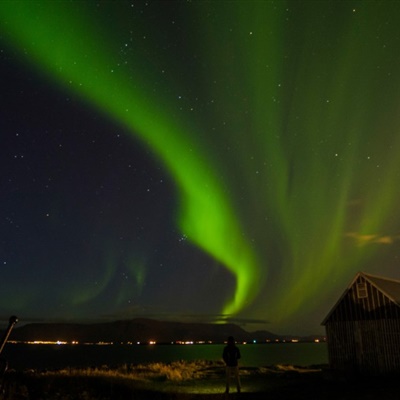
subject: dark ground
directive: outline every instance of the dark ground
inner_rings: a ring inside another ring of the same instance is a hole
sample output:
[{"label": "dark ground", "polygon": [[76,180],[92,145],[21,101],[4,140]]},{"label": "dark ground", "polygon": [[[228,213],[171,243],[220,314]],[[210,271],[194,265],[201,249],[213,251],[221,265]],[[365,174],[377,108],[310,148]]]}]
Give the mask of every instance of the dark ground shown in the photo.
[{"label": "dark ground", "polygon": [[174,382],[160,379],[150,382],[141,382],[113,377],[50,375],[32,372],[9,372],[5,380],[7,392],[0,398],[2,400],[129,400],[153,399],[158,400],[209,400],[228,399],[259,400],[263,399],[286,400],[377,400],[400,400],[399,377],[352,377],[341,374],[334,374],[330,371],[325,369],[298,369],[294,368],[282,370],[272,368],[241,369],[242,391],[239,395],[233,381],[230,395],[224,394],[225,382],[223,373],[219,370],[210,370],[208,376],[181,382]]}]

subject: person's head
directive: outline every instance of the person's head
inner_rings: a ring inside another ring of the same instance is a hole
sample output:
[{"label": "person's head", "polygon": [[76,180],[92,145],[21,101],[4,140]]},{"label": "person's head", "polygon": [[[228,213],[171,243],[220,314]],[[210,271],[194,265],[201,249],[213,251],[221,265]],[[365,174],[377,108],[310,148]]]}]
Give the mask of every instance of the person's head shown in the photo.
[{"label": "person's head", "polygon": [[233,345],[235,344],[235,340],[233,336],[229,336],[227,341],[228,345]]}]

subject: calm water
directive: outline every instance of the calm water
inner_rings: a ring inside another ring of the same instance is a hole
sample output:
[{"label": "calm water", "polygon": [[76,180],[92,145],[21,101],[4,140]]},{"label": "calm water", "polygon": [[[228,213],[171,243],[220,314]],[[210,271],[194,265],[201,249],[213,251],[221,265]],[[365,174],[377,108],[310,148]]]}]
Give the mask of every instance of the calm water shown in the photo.
[{"label": "calm water", "polygon": [[[81,367],[108,365],[113,366],[128,363],[136,364],[154,362],[162,362],[166,363],[178,360],[221,360],[223,345],[142,345],[138,346],[120,345],[106,346],[84,345],[37,345],[7,344],[2,355],[8,360],[10,368],[22,369],[29,368],[41,369],[46,368]],[[282,363],[304,366],[328,363],[327,347],[326,343],[282,343],[278,344],[257,344],[239,345],[242,356],[241,365],[251,367],[265,366]]]}]

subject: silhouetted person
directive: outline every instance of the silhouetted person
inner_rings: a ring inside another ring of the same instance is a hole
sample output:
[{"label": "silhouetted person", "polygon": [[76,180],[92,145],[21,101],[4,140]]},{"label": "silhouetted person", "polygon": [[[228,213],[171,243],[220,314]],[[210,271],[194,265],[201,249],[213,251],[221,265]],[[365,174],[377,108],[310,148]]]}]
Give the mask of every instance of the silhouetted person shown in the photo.
[{"label": "silhouetted person", "polygon": [[224,348],[223,353],[223,359],[226,365],[226,389],[225,393],[229,393],[229,387],[232,376],[234,376],[236,381],[237,391],[240,392],[241,388],[239,373],[238,361],[241,357],[239,349],[235,344],[235,340],[231,335],[228,338],[227,344]]}]

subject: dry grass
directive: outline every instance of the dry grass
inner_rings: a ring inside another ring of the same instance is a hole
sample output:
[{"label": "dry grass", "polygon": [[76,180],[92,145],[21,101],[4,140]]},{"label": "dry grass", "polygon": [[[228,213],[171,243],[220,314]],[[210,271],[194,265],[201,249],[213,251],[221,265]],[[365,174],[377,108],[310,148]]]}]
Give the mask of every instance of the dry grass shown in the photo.
[{"label": "dry grass", "polygon": [[5,384],[5,392],[0,400],[14,400],[18,399],[25,400],[47,399],[68,400],[72,399],[85,400],[129,399],[154,398],[155,394],[160,398],[170,399],[171,392],[179,391],[180,385],[185,393],[185,383],[205,381],[211,377],[222,377],[224,371],[222,363],[202,360],[190,362],[178,361],[170,363],[157,363],[134,365],[123,365],[113,368],[106,366],[91,368],[69,368],[57,370],[40,371],[10,372],[6,375]]},{"label": "dry grass", "polygon": [[222,364],[209,362],[202,360],[193,362],[177,361],[168,364],[159,362],[147,364],[131,365],[127,364],[113,368],[106,366],[79,369],[77,368],[69,368],[60,370],[41,372],[41,376],[49,376],[92,377],[99,377],[113,379],[126,379],[145,382],[156,381],[166,381],[179,382],[204,378],[208,369],[217,367],[222,368]]},{"label": "dry grass", "polygon": [[[224,368],[222,362],[210,362],[201,360],[193,362],[180,361],[167,364],[161,363],[134,365],[124,365],[113,368],[107,366],[80,369],[70,368],[54,371],[33,371],[17,372],[9,371],[5,380],[6,391],[0,400],[137,400],[149,399],[170,400],[212,400],[225,399],[223,393],[225,386]],[[243,388],[240,398],[244,400],[259,400],[272,397],[277,400],[315,400],[319,399],[330,400],[373,400],[377,399],[398,400],[398,387],[397,380],[377,379],[336,379],[332,374],[317,367],[309,368],[297,367],[290,365],[276,365],[260,368],[244,368],[240,370]],[[234,393],[228,396],[233,399],[237,396]]]}]

